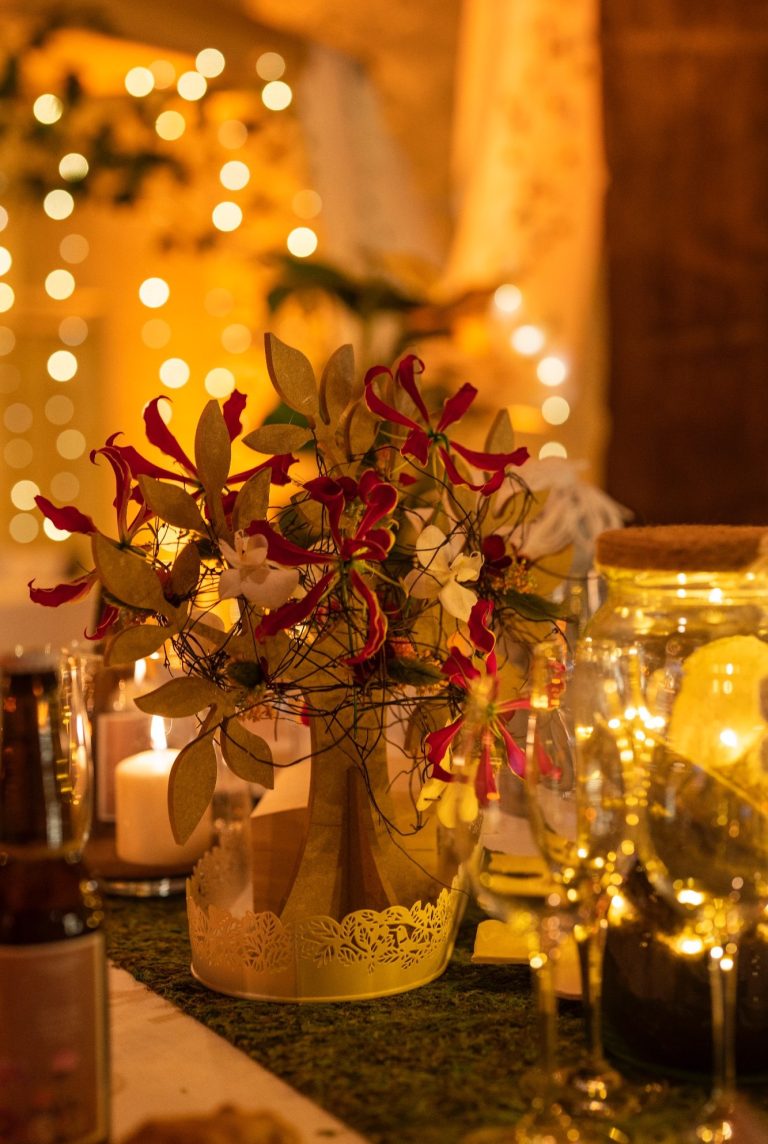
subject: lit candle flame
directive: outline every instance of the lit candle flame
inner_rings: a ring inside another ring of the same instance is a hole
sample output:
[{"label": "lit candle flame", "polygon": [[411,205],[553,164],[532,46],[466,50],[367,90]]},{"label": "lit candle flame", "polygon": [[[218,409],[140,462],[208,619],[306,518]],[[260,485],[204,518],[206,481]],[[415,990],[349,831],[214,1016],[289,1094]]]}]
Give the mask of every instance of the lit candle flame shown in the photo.
[{"label": "lit candle flame", "polygon": [[153,750],[162,750],[166,749],[168,745],[165,721],[162,716],[154,715],[151,720],[150,731],[150,739]]}]

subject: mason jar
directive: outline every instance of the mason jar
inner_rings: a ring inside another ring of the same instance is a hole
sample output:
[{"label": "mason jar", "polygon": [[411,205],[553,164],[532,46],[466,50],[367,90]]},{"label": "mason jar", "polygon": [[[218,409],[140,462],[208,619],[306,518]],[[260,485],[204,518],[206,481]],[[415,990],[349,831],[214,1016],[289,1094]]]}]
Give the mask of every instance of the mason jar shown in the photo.
[{"label": "mason jar", "polygon": [[[690,655],[715,640],[729,640],[738,653],[750,656],[750,717],[767,777],[768,773],[768,526],[666,526],[630,528],[603,533],[597,541],[596,560],[605,588],[604,602],[588,623],[576,648],[576,670],[608,680],[617,708],[644,706],[666,718],[674,707]],[[706,948],[678,911],[656,893],[637,856],[612,898],[604,963],[603,1012],[606,1051],[622,1064],[672,1075],[710,1074],[712,1065],[711,1013]],[[744,933],[737,965],[737,1068],[740,1080],[764,1079],[768,1069],[764,1048],[768,1034],[768,930],[757,924]],[[694,713],[704,731],[711,716],[706,703]],[[768,798],[768,781],[758,796]]]}]

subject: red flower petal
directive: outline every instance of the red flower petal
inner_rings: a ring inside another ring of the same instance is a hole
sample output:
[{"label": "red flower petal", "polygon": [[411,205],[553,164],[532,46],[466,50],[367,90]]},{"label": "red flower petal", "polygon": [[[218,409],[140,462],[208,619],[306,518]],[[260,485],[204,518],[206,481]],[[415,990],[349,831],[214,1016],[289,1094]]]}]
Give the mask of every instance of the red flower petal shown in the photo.
[{"label": "red flower petal", "polygon": [[365,604],[367,616],[367,631],[365,643],[358,653],[341,661],[346,665],[353,666],[364,662],[380,649],[386,639],[387,625],[386,617],[382,611],[378,598],[375,593],[359,573],[353,569],[350,575],[350,583],[355,593]]},{"label": "red flower petal", "polygon": [[444,778],[447,772],[437,775],[436,769],[445,756],[450,746],[463,726],[464,717],[460,716],[454,722],[443,728],[428,733],[425,737],[425,753],[428,760],[432,765],[433,769],[431,773],[435,777]]},{"label": "red flower petal", "polygon": [[477,395],[477,388],[466,382],[455,394],[445,400],[442,413],[436,428],[437,432],[441,432],[446,428],[460,419],[469,408]]},{"label": "red flower petal", "polygon": [[37,506],[46,518],[50,520],[56,528],[73,533],[90,535],[98,531],[94,522],[90,517],[82,513],[74,506],[57,507],[42,495],[33,497]]},{"label": "red flower petal", "polygon": [[490,626],[493,612],[493,602],[479,598],[471,610],[468,623],[470,637],[475,648],[485,655],[489,655],[493,651],[495,644],[495,636]]},{"label": "red flower petal", "polygon": [[419,463],[423,465],[427,463],[429,452],[430,439],[427,433],[421,428],[417,426],[410,431],[401,449],[402,456],[414,456]]},{"label": "red flower petal", "polygon": [[337,573],[332,571],[324,575],[318,582],[302,599],[287,602],[263,618],[261,622],[254,632],[256,640],[262,640],[299,623],[306,619],[317,606]]},{"label": "red flower petal", "polygon": [[238,437],[242,431],[242,424],[240,415],[245,407],[247,400],[246,395],[234,389],[222,406],[222,413],[229,435],[231,441]]},{"label": "red flower petal", "polygon": [[85,631],[86,639],[97,641],[103,639],[119,617],[119,609],[111,605],[107,604],[103,608],[98,624],[92,633]]},{"label": "red flower petal", "polygon": [[529,450],[523,446],[510,453],[495,453],[472,450],[455,441],[451,441],[451,447],[460,456],[474,466],[488,472],[505,469],[509,465],[521,466],[529,457]]},{"label": "red flower petal", "polygon": [[147,439],[150,443],[175,460],[191,475],[196,476],[197,472],[195,465],[188,457],[175,437],[167,427],[159,412],[159,404],[161,397],[150,400],[144,411],[144,419]]},{"label": "red flower petal", "polygon": [[375,367],[366,373],[365,386],[365,398],[369,409],[384,419],[411,429],[419,428],[413,420],[383,400],[373,387],[374,379],[384,373],[391,377],[390,371],[382,367]]},{"label": "red flower petal", "polygon": [[89,593],[97,579],[95,572],[91,572],[70,582],[60,584],[51,588],[34,588],[34,579],[28,582],[29,597],[35,603],[48,607],[57,607],[62,604],[81,599]]},{"label": "red flower petal", "polygon": [[404,357],[400,362],[396,371],[396,379],[411,399],[418,410],[426,425],[430,427],[430,420],[428,411],[424,403],[416,382],[416,376],[424,372],[425,367],[422,360],[411,354]]}]

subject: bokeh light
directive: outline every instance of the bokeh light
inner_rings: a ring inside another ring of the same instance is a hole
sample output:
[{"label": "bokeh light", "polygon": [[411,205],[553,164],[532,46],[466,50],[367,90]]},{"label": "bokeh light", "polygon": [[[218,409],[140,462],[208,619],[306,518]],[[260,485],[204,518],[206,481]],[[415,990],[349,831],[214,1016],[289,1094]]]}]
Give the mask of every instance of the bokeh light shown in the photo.
[{"label": "bokeh light", "polygon": [[34,498],[40,494],[40,488],[34,481],[27,479],[23,479],[18,481],[11,487],[10,496],[11,503],[18,509],[25,511],[31,511],[36,507]]},{"label": "bokeh light", "polygon": [[86,446],[86,440],[82,432],[76,429],[66,429],[59,434],[56,441],[56,449],[60,456],[68,460],[73,460],[79,458],[85,452]]},{"label": "bokeh light", "polygon": [[241,148],[246,142],[248,138],[248,130],[245,124],[238,120],[227,120],[220,125],[217,132],[218,140],[222,147],[228,150],[235,150]]},{"label": "bokeh light", "polygon": [[249,168],[244,162],[237,160],[230,160],[223,165],[221,169],[219,178],[221,183],[226,189],[236,191],[244,188],[248,183],[251,176],[251,172]]},{"label": "bokeh light", "polygon": [[6,274],[11,267],[13,261],[11,253],[6,247],[0,246],[0,276]]},{"label": "bokeh light", "polygon": [[541,359],[537,366],[536,371],[538,379],[542,384],[553,387],[561,385],[568,378],[568,367],[565,361],[560,357],[553,355],[549,355]]},{"label": "bokeh light", "polygon": [[53,476],[50,483],[50,490],[54,498],[62,502],[72,502],[77,498],[80,492],[80,481],[72,472],[62,471]]},{"label": "bokeh light", "polygon": [[75,278],[69,270],[58,268],[49,273],[46,277],[44,284],[45,292],[53,299],[58,301],[67,299],[73,294],[76,286]]},{"label": "bokeh light", "polygon": [[39,523],[35,517],[27,513],[18,513],[12,517],[9,523],[9,534],[14,541],[21,544],[29,543],[35,540],[39,532]]},{"label": "bokeh light", "polygon": [[519,326],[510,336],[510,344],[515,351],[524,356],[533,356],[540,352],[546,339],[544,333],[538,326],[527,324]]},{"label": "bokeh light", "polygon": [[310,189],[303,189],[295,193],[292,199],[292,209],[297,216],[304,219],[308,219],[316,217],[322,211],[322,199],[317,191]]},{"label": "bokeh light", "polygon": [[75,409],[74,403],[69,397],[64,394],[56,394],[47,400],[44,407],[45,416],[51,424],[59,425],[64,425],[71,421],[74,415]]},{"label": "bokeh light", "polygon": [[12,352],[16,344],[16,337],[14,332],[10,327],[4,326],[0,326],[0,356],[5,356]]},{"label": "bokeh light", "polygon": [[87,322],[80,316],[73,315],[65,318],[59,323],[59,338],[65,345],[72,346],[76,346],[80,345],[87,339],[89,331]]},{"label": "bokeh light", "polygon": [[63,113],[63,104],[59,97],[51,93],[44,93],[35,100],[33,106],[33,115],[41,124],[50,125],[56,123],[61,117]]},{"label": "bokeh light", "polygon": [[21,469],[30,465],[33,459],[34,454],[31,444],[26,440],[22,438],[16,437],[7,442],[3,450],[3,457],[6,464],[10,467],[16,469]]},{"label": "bokeh light", "polygon": [[155,83],[155,87],[160,90],[164,90],[174,85],[176,77],[176,70],[173,64],[169,61],[165,59],[159,59],[152,62],[150,69],[153,75]]},{"label": "bokeh light", "polygon": [[62,220],[70,216],[74,209],[74,198],[70,192],[61,188],[57,188],[47,193],[43,201],[43,210],[48,217],[54,220]]},{"label": "bokeh light", "polygon": [[188,382],[190,375],[190,368],[187,362],[180,358],[169,358],[162,363],[159,370],[159,376],[161,381],[166,387],[174,389],[183,387]]},{"label": "bokeh light", "polygon": [[540,449],[538,455],[539,459],[544,459],[548,457],[556,457],[566,459],[568,455],[567,450],[562,443],[555,441],[551,441],[545,443]]},{"label": "bokeh light", "polygon": [[7,283],[0,283],[0,312],[6,312],[13,307],[15,300],[15,293],[12,287]]},{"label": "bokeh light", "polygon": [[149,348],[156,349],[162,348],[167,345],[170,340],[172,332],[169,323],[162,319],[158,318],[152,318],[143,324],[141,335],[143,343]]},{"label": "bokeh light", "polygon": [[71,264],[78,264],[82,262],[87,258],[90,251],[90,246],[87,239],[82,235],[73,233],[68,235],[63,238],[58,249],[63,260]]},{"label": "bokeh light", "polygon": [[310,227],[298,227],[293,229],[287,237],[286,244],[290,253],[296,257],[301,258],[308,257],[316,250],[318,243],[317,235]]},{"label": "bokeh light", "polygon": [[216,367],[208,372],[205,378],[204,386],[209,395],[215,398],[223,398],[229,396],[235,388],[236,381],[233,373],[228,369],[221,367]]},{"label": "bokeh light", "polygon": [[179,112],[175,110],[167,110],[160,113],[155,122],[155,130],[157,135],[162,139],[166,141],[173,141],[179,139],[184,133],[186,129],[186,121],[183,115]]},{"label": "bokeh light", "polygon": [[168,300],[170,296],[170,288],[167,282],[162,278],[154,276],[146,279],[140,284],[138,293],[140,300],[145,307],[153,309],[162,307]]},{"label": "bokeh light", "polygon": [[221,343],[224,349],[230,353],[237,354],[245,352],[251,347],[252,341],[252,334],[249,327],[241,323],[233,323],[224,328],[221,334]]},{"label": "bokeh light", "polygon": [[512,314],[518,311],[522,305],[523,297],[521,290],[513,284],[509,283],[505,283],[497,288],[493,297],[494,305],[498,311],[504,314]]},{"label": "bokeh light", "polygon": [[560,396],[552,396],[545,399],[541,407],[542,416],[548,424],[556,425],[560,425],[566,422],[571,414],[570,406],[567,400]]},{"label": "bokeh light", "polygon": [[213,78],[221,74],[225,67],[226,62],[223,53],[217,49],[213,48],[206,48],[198,52],[195,61],[195,67],[200,74],[207,78]]},{"label": "bokeh light", "polygon": [[71,182],[76,182],[82,180],[88,174],[89,166],[88,162],[84,155],[76,152],[72,152],[63,156],[59,164],[59,172],[61,177]]},{"label": "bokeh light", "polygon": [[0,205],[0,231],[4,230],[8,226],[9,217],[8,212],[6,208]]},{"label": "bokeh light", "polygon": [[183,73],[178,78],[176,86],[178,94],[182,99],[192,102],[199,100],[206,94],[207,88],[207,82],[205,76],[197,71],[188,71]]},{"label": "bokeh light", "polygon": [[24,403],[20,402],[15,402],[6,407],[3,416],[3,423],[6,429],[15,434],[21,434],[27,432],[31,427],[33,423],[34,417],[31,407]]},{"label": "bokeh light", "polygon": [[71,535],[68,531],[57,528],[47,517],[43,521],[43,529],[47,537],[52,540],[58,542],[68,539]]},{"label": "bokeh light", "polygon": [[269,110],[276,111],[281,111],[286,109],[292,101],[292,89],[288,84],[281,80],[275,80],[266,84],[262,91],[261,95],[262,101]]},{"label": "bokeh light", "polygon": [[217,229],[223,232],[230,232],[235,230],[242,224],[243,214],[241,207],[236,203],[229,201],[222,201],[213,208],[212,215],[212,222]]},{"label": "bokeh light", "polygon": [[271,50],[260,55],[256,62],[255,68],[256,72],[261,79],[267,81],[271,81],[278,80],[284,74],[286,66],[285,59],[278,53]]},{"label": "bokeh light", "polygon": [[129,94],[135,97],[140,98],[150,94],[155,86],[155,76],[153,71],[148,67],[137,66],[130,69],[124,79],[125,87]]},{"label": "bokeh light", "polygon": [[52,379],[59,382],[66,382],[72,379],[77,373],[78,363],[76,356],[69,350],[57,350],[50,355],[47,362],[47,371]]}]

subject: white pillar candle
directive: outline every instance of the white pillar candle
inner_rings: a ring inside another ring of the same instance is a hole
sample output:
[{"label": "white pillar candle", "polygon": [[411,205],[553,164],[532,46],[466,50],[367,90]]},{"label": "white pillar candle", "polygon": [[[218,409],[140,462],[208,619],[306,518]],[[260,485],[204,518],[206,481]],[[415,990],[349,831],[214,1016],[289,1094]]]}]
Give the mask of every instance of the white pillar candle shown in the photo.
[{"label": "white pillar candle", "polygon": [[131,756],[117,764],[115,772],[116,828],[116,849],[118,857],[124,861],[145,865],[166,866],[190,865],[202,855],[211,844],[212,828],[210,811],[206,813],[185,844],[179,846],[173,838],[168,811],[168,779],[173,764],[179,752],[172,748],[154,748]]}]

